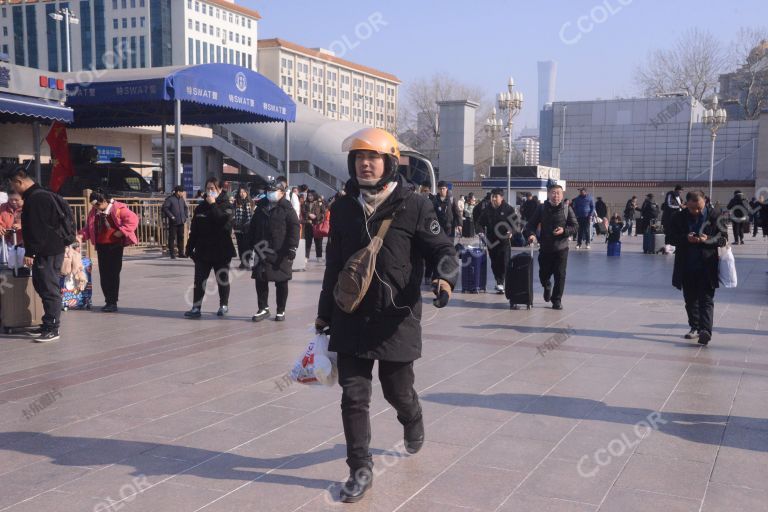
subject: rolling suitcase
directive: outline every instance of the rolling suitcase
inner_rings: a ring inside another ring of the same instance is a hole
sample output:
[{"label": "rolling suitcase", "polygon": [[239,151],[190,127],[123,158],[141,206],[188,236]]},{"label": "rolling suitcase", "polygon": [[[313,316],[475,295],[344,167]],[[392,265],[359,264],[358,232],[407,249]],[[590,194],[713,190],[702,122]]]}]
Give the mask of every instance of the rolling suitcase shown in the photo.
[{"label": "rolling suitcase", "polygon": [[299,240],[299,244],[296,250],[295,258],[292,263],[292,271],[305,271],[307,262],[306,255],[306,242],[303,238]]},{"label": "rolling suitcase", "polygon": [[461,252],[461,261],[462,269],[461,273],[462,283],[462,291],[465,293],[478,293],[486,291],[487,281],[487,255],[484,249],[470,246]]},{"label": "rolling suitcase", "polygon": [[92,279],[92,262],[90,258],[82,257],[82,261],[85,273],[87,277],[87,283],[85,288],[81,291],[73,288],[72,283],[67,282],[67,276],[61,276],[60,281],[60,285],[62,296],[62,309],[65,311],[72,309],[85,309],[90,310],[92,305],[92,294],[93,290]]},{"label": "rolling suitcase", "polygon": [[518,252],[509,260],[505,277],[505,296],[509,301],[511,309],[516,309],[521,305],[527,306],[527,309],[531,309],[533,302],[533,247],[531,246],[530,252]]},{"label": "rolling suitcase", "polygon": [[[0,269],[0,323],[5,333],[11,333],[16,330],[38,326],[42,324],[43,307],[39,295],[35,292],[30,274],[26,268],[20,268],[20,258],[14,257],[9,257],[9,250],[3,236],[2,238],[2,252],[6,257],[5,262],[10,261],[11,266]],[[14,247],[16,244],[16,234],[14,231]]]},{"label": "rolling suitcase", "polygon": [[619,241],[615,242],[609,242],[607,248],[607,254],[609,257],[612,256],[620,256],[621,250],[621,243],[622,242]]}]

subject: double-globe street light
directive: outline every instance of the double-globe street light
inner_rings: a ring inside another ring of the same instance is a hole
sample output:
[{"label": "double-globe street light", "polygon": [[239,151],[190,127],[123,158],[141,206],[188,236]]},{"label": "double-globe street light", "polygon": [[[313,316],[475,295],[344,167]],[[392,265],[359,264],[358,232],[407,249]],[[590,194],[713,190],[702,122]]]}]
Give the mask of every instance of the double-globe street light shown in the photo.
[{"label": "double-globe street light", "polygon": [[507,124],[506,126],[508,138],[508,146],[509,150],[507,160],[507,200],[510,205],[513,205],[511,187],[511,172],[512,152],[513,120],[518,115],[522,108],[523,102],[523,94],[519,91],[514,91],[515,82],[511,76],[507,86],[508,91],[497,94],[497,105],[502,117],[507,116]]},{"label": "double-globe street light", "polygon": [[712,102],[711,108],[706,110],[702,119],[703,124],[709,128],[711,133],[711,154],[710,163],[709,186],[709,198],[714,204],[713,197],[713,187],[714,165],[715,143],[717,135],[717,131],[727,122],[727,115],[725,109],[719,108],[718,99],[716,95]]},{"label": "double-globe street light", "polygon": [[65,48],[64,50],[66,58],[66,67],[65,72],[71,72],[71,51],[70,28],[70,24],[79,24],[79,18],[71,11],[66,7],[65,7],[49,14],[51,18],[59,22],[64,21],[65,39]]}]

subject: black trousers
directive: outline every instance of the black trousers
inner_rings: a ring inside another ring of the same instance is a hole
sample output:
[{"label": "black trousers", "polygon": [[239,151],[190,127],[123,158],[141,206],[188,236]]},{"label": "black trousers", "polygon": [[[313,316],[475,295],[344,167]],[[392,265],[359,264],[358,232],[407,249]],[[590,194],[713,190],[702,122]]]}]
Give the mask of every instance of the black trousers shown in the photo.
[{"label": "black trousers", "polygon": [[564,292],[568,254],[568,249],[565,250],[552,252],[540,252],[538,260],[539,262],[539,275],[541,284],[545,289],[553,287],[550,280],[554,276],[554,286],[552,289],[551,302],[560,302]]},{"label": "black trousers", "polygon": [[106,304],[117,304],[120,284],[120,275],[122,267],[124,247],[118,244],[109,244],[103,245],[97,244],[96,247],[98,258],[98,264],[101,288],[104,296]]},{"label": "black trousers", "polygon": [[206,283],[212,269],[216,279],[218,289],[220,306],[227,305],[230,293],[229,270],[230,260],[216,262],[204,261],[197,259],[195,265],[193,306],[200,308],[205,294]]},{"label": "black trousers", "polygon": [[312,224],[305,224],[303,231],[305,242],[305,247],[306,257],[309,258],[311,251],[312,243],[314,240],[316,253],[317,258],[321,258],[323,255],[323,238],[314,238],[313,233]]},{"label": "black trousers", "polygon": [[44,311],[42,318],[42,327],[44,331],[58,329],[60,322],[60,316],[62,305],[60,281],[61,269],[64,258],[64,253],[54,255],[46,256],[38,255],[34,257],[32,276],[32,283],[36,293],[40,296]]},{"label": "black trousers", "polygon": [[744,232],[745,226],[744,222],[737,222],[732,220],[732,227],[734,238],[734,243],[738,243],[744,240]]},{"label": "black trousers", "polygon": [[[364,359],[351,355],[339,353],[338,358],[339,383],[342,388],[342,398],[341,402],[342,418],[347,447],[347,464],[353,471],[362,467],[372,467],[373,463],[369,448],[371,433],[369,409],[372,391],[372,372],[374,360]],[[422,410],[414,386],[413,362],[396,362],[378,361],[379,377],[385,398],[397,413],[397,419],[404,426],[420,419]]]},{"label": "black trousers", "polygon": [[688,320],[690,328],[700,331],[708,331],[711,335],[713,327],[714,299],[715,289],[709,285],[707,278],[700,274],[687,274],[683,276],[683,293]]},{"label": "black trousers", "polygon": [[577,219],[578,223],[577,242],[578,246],[583,244],[581,243],[590,244],[591,228],[591,222],[590,218],[583,218],[581,217]]},{"label": "black trousers", "polygon": [[[256,285],[258,309],[260,310],[268,308],[269,300],[269,282],[256,279],[255,286]],[[288,281],[283,281],[279,282],[275,282],[277,307],[277,313],[281,313],[285,312],[288,295]]]},{"label": "black trousers", "polygon": [[493,247],[489,247],[489,255],[492,271],[497,285],[499,284],[503,285],[505,281],[506,268],[510,259],[511,248],[508,240],[500,240]]},{"label": "black trousers", "polygon": [[238,257],[241,263],[248,264],[244,259],[244,254],[250,249],[246,247],[247,243],[247,233],[243,232],[236,232],[235,234],[237,245]]},{"label": "black trousers", "polygon": [[181,257],[184,253],[185,248],[184,245],[184,224],[174,225],[169,224],[168,229],[168,248],[169,256],[174,256],[174,243],[176,244],[177,250],[177,254]]}]

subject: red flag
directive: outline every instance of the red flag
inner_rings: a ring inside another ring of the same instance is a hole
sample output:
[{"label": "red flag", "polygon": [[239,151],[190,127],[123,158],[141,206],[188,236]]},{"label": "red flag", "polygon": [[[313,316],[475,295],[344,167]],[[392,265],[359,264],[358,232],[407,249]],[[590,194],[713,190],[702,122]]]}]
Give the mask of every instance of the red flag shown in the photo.
[{"label": "red flag", "polygon": [[49,187],[52,191],[57,192],[69,176],[74,176],[74,169],[70,157],[66,129],[63,123],[56,121],[52,126],[46,138],[46,142],[49,144],[51,156],[52,169]]}]

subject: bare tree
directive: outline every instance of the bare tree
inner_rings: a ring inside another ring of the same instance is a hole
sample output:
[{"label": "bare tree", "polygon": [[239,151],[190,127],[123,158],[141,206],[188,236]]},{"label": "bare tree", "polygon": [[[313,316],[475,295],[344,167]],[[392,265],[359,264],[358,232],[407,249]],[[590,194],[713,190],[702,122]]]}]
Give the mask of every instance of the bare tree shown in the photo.
[{"label": "bare tree", "polygon": [[727,74],[723,77],[723,83],[726,87],[727,99],[737,100],[746,119],[756,119],[768,105],[768,29],[762,28],[741,28],[731,46],[732,69],[737,70]]},{"label": "bare tree", "polygon": [[438,114],[439,110],[437,102],[441,101],[467,99],[478,102],[482,102],[484,95],[481,88],[475,86],[462,83],[449,75],[442,73],[438,73],[426,78],[419,79],[411,83],[405,88],[404,96],[399,113],[398,125],[399,129],[398,135],[403,142],[410,145],[434,161],[437,157],[438,145]]},{"label": "bare tree", "polygon": [[636,69],[635,81],[646,96],[684,91],[699,101],[712,94],[717,90],[719,74],[726,69],[728,61],[728,53],[720,41],[709,32],[694,28],[684,33],[670,49],[652,51],[645,63]]}]

